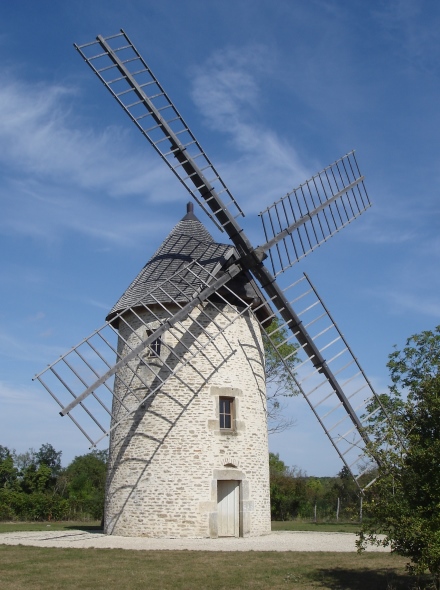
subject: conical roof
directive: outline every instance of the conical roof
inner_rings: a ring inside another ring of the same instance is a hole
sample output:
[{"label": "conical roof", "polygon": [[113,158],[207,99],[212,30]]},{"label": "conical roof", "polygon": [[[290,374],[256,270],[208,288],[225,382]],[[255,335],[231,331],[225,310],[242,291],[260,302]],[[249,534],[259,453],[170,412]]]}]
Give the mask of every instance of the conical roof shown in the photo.
[{"label": "conical roof", "polygon": [[[201,285],[196,276],[191,275],[188,283],[189,273],[182,276],[178,275],[191,261],[196,260],[200,266],[197,271],[205,282],[211,273],[215,274],[234,252],[234,248],[226,244],[216,243],[208,231],[193,213],[192,203],[188,203],[187,213],[183,218],[173,229],[159,248],[113,307],[106,319],[110,320],[118,313],[130,307],[135,307],[141,301],[145,304],[152,304],[158,301],[162,303],[169,303],[173,301],[186,302]],[[155,289],[158,285],[173,277],[172,283],[166,283],[165,291]],[[149,294],[154,289],[154,298]]]}]

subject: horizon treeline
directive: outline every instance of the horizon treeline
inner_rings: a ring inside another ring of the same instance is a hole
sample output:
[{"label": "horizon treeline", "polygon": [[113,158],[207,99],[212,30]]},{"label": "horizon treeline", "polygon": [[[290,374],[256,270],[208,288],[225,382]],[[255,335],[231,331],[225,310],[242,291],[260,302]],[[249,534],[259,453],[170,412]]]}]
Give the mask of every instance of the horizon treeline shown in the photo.
[{"label": "horizon treeline", "polygon": [[101,520],[103,515],[106,473],[108,456],[108,451],[94,451],[74,458],[66,468],[61,466],[62,451],[56,451],[52,445],[48,443],[42,445],[38,451],[31,449],[24,453],[19,453],[0,445],[0,520],[29,520],[33,521],[68,520]]},{"label": "horizon treeline", "polygon": [[[22,520],[33,521],[68,520],[102,520],[103,515],[108,451],[94,451],[76,457],[64,468],[61,464],[62,451],[58,451],[47,442],[37,451],[31,448],[23,454],[0,445],[0,521]],[[343,468],[335,477],[321,477],[309,476],[299,468],[286,466],[277,454],[269,453],[270,472],[271,520],[290,520],[294,519],[359,521],[361,517],[361,504],[358,489],[347,470]]]}]

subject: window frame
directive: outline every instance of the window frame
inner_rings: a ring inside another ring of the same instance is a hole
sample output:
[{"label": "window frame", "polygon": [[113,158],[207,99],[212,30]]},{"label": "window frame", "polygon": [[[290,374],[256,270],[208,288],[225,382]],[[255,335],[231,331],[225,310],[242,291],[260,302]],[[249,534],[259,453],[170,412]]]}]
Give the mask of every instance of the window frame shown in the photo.
[{"label": "window frame", "polygon": [[[230,396],[219,396],[218,408],[219,412],[219,425],[220,431],[225,432],[231,431],[235,430],[235,398]],[[227,412],[223,405],[225,402],[229,402],[229,411]],[[221,425],[226,424],[228,417],[230,422],[230,426]]]}]

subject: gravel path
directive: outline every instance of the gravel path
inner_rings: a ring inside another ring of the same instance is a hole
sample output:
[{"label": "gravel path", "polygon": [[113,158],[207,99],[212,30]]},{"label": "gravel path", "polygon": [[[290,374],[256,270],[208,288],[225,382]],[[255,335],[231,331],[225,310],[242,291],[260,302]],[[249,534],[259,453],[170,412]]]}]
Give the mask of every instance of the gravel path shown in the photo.
[{"label": "gravel path", "polygon": [[[313,532],[296,532],[291,531],[275,532],[261,537],[243,538],[197,539],[156,539],[141,537],[108,536],[98,532],[86,532],[78,530],[66,531],[18,532],[0,534],[0,544],[15,545],[26,545],[44,547],[75,548],[115,548],[137,550],[177,550],[208,551],[309,551],[352,552],[356,551],[355,543],[356,535],[351,533]],[[368,551],[375,551],[388,552],[388,548],[378,547],[370,547]]]}]

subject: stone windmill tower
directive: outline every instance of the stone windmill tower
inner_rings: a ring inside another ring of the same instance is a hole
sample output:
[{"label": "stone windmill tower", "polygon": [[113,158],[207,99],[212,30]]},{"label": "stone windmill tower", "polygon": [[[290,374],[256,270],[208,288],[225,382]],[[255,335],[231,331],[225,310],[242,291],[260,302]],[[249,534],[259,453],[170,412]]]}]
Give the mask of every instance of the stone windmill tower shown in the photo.
[{"label": "stone windmill tower", "polygon": [[217,244],[190,208],[108,315],[107,322],[35,377],[61,406],[61,416],[67,415],[95,447],[104,437],[110,436],[110,460],[105,517],[106,532],[127,535],[181,536],[259,535],[269,531],[269,496],[263,348],[260,334],[306,401],[344,465],[361,490],[372,482],[369,423],[372,413],[385,411],[365,374],[307,274],[286,285],[279,277],[371,206],[354,152],[346,154],[260,213],[264,238],[260,246],[254,247],[237,219],[244,213],[167,94],[124,31],[75,48],[214,224],[228,236],[231,245]]},{"label": "stone windmill tower", "polygon": [[[118,422],[120,411],[136,408],[130,420],[123,420],[110,434],[110,455],[105,512],[105,532],[120,535],[166,537],[203,537],[260,535],[270,531],[269,483],[263,346],[259,324],[248,308],[259,296],[256,286],[246,275],[240,276],[229,291],[215,295],[182,323],[183,330],[165,332],[127,366],[123,366],[116,375],[113,406],[114,423]],[[159,320],[178,311],[178,304],[186,301],[179,291],[198,290],[197,276],[179,276],[179,271],[194,260],[214,278],[236,253],[230,245],[217,244],[195,215],[190,202],[187,213],[175,227],[113,308],[107,319],[113,321],[119,332],[118,356],[122,358],[160,325]],[[173,374],[176,364],[185,363],[203,342],[206,346],[195,362],[190,362],[177,374]],[[167,382],[139,408],[138,404],[154,387],[154,382]],[[213,342],[205,335],[214,329],[223,331]],[[177,276],[173,285],[166,280]],[[138,306],[139,299],[149,307]],[[264,313],[263,307],[258,313],[261,319]],[[155,288],[161,284],[165,286],[156,292]]]}]

